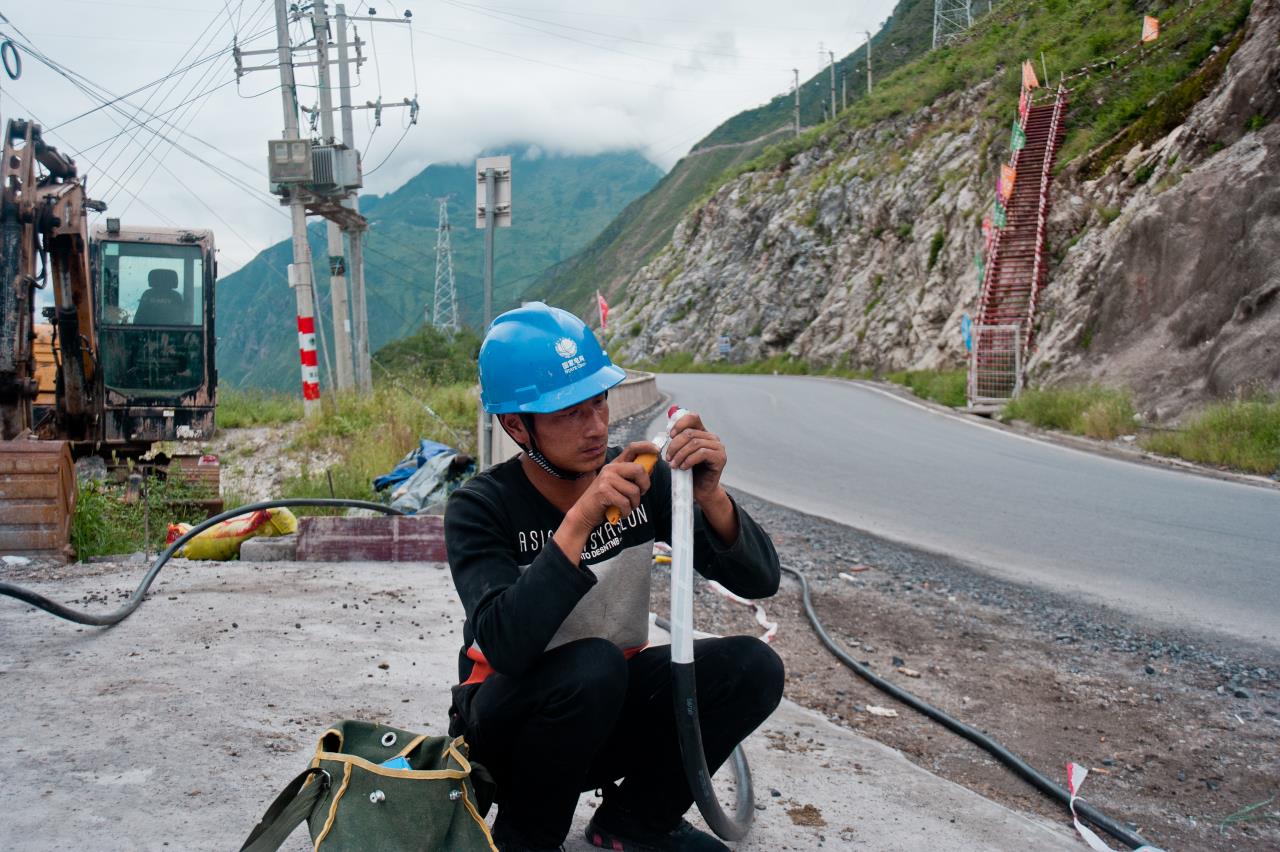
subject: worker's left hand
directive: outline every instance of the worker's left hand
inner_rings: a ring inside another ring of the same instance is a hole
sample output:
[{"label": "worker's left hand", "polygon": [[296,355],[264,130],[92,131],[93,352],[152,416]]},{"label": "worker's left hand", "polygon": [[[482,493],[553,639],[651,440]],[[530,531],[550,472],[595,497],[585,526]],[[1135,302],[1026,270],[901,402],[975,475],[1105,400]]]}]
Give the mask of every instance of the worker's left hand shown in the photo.
[{"label": "worker's left hand", "polygon": [[686,413],[671,428],[672,439],[666,449],[665,456],[673,469],[692,469],[694,498],[700,505],[718,497],[720,492],[720,479],[727,460],[725,447],[718,436],[707,431],[699,415],[695,413]]}]

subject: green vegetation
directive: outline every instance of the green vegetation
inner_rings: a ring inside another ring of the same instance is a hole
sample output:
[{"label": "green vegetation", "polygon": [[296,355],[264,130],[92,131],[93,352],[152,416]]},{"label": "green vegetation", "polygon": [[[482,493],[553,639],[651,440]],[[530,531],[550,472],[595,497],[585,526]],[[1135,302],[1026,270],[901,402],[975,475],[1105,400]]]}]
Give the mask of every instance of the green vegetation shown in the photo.
[{"label": "green vegetation", "polygon": [[967,369],[961,368],[952,370],[901,371],[885,374],[883,378],[893,383],[907,387],[918,396],[955,408],[965,407],[967,403]]},{"label": "green vegetation", "polygon": [[252,389],[247,390],[228,388],[219,391],[215,419],[218,428],[237,428],[268,425],[277,425],[302,419],[303,413],[302,401],[296,395]]},{"label": "green vegetation", "polygon": [[1126,391],[1090,386],[1027,389],[1004,407],[1004,419],[1022,420],[1041,428],[1055,429],[1075,434],[1109,440],[1135,431],[1135,412],[1129,395]]},{"label": "green vegetation", "polygon": [[1245,126],[1246,132],[1252,132],[1260,130],[1266,126],[1267,122],[1267,118],[1261,113],[1257,113],[1249,118],[1246,122]]},{"label": "green vegetation", "polygon": [[203,489],[178,479],[147,477],[143,490],[146,498],[125,502],[125,485],[107,482],[97,483],[92,482],[79,486],[71,529],[71,543],[80,561],[96,556],[133,553],[148,548],[153,552],[163,549],[169,524],[181,522],[194,523],[204,519],[207,514],[198,502],[211,496]]},{"label": "green vegetation", "polygon": [[1252,400],[1221,403],[1209,406],[1196,417],[1183,430],[1158,432],[1143,437],[1142,445],[1153,452],[1180,457],[1191,461],[1229,467],[1264,475],[1280,471],[1280,400]]},{"label": "green vegetation", "polygon": [[[336,461],[325,470],[306,467],[283,483],[283,497],[342,497],[377,501],[371,480],[389,471],[423,438],[447,444],[464,453],[474,454],[478,404],[474,388],[477,380],[476,359],[480,340],[468,330],[452,336],[427,326],[410,337],[388,345],[374,355],[375,385],[372,395],[332,394],[323,399],[321,414],[295,440],[290,450],[303,450],[312,455],[336,457]],[[325,514],[335,510],[300,509],[297,514]]]},{"label": "green vegetation", "polygon": [[[994,76],[998,78],[975,109],[987,117],[1014,116],[1019,87],[1021,58],[1044,56],[1051,81],[1062,74],[1111,57],[1136,44],[1143,12],[1166,20],[1159,42],[1136,63],[1113,75],[1105,69],[1071,81],[1071,120],[1059,161],[1060,167],[1112,140],[1090,165],[1105,168],[1114,153],[1124,153],[1137,141],[1150,141],[1177,125],[1217,78],[1236,42],[1230,38],[1241,31],[1250,0],[1228,0],[1221,4],[1199,4],[1174,21],[1173,16],[1187,7],[1180,2],[1157,2],[1137,8],[1128,0],[1050,0],[1008,0],[976,22],[968,38],[950,47],[925,52],[889,75],[881,75],[872,96],[862,96],[835,120],[814,129],[817,138],[803,148],[833,144],[837,135],[895,116],[913,113],[958,90],[974,90]],[[800,149],[787,144],[772,147],[745,168],[767,172],[789,160]],[[1228,48],[1212,55],[1213,48],[1225,43]]]},{"label": "green vegetation", "polygon": [[412,335],[391,343],[377,352],[378,369],[387,374],[396,376],[402,383],[450,384],[472,382],[476,379],[476,366],[481,340],[479,335],[467,328],[451,334],[431,326],[424,326]]},{"label": "green vegetation", "polygon": [[934,235],[931,242],[927,268],[931,271],[934,267],[946,241],[946,235],[944,231],[938,230]]},{"label": "green vegetation", "polygon": [[[305,468],[284,482],[281,497],[336,497],[377,500],[371,480],[388,471],[423,438],[446,443],[466,453],[474,454],[477,404],[472,383],[409,387],[390,379],[377,385],[373,394],[367,396],[341,395],[328,397],[320,414],[296,440],[290,449],[337,457],[337,461],[326,469]],[[326,514],[332,510],[298,509],[295,514]]]},{"label": "green vegetation", "polygon": [[[361,197],[361,210],[373,223],[365,239],[366,283],[371,351],[414,332],[423,323],[424,309],[432,306],[439,199],[447,199],[460,322],[473,328],[482,325],[483,231],[474,228],[475,177],[470,159],[462,164],[432,164],[387,195]],[[512,150],[519,196],[515,226],[499,235],[495,260],[494,311],[518,305],[537,276],[581,250],[629,204],[653,187],[663,172],[637,151],[611,152],[590,156],[553,156],[535,149]],[[265,250],[242,268],[218,280],[216,307],[221,388],[251,387],[293,392],[298,384],[297,337],[292,323],[296,302],[284,276],[293,254],[287,239]],[[322,385],[332,386],[323,349],[333,350],[324,225],[314,220],[308,231],[313,252]]]}]

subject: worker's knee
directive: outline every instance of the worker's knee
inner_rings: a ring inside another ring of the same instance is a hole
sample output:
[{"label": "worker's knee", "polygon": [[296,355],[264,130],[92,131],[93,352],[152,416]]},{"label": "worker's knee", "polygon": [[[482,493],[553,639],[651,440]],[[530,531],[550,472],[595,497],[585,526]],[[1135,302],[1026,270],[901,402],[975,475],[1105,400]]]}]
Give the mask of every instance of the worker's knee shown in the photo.
[{"label": "worker's knee", "polygon": [[622,651],[612,641],[596,638],[587,638],[564,644],[556,650],[567,670],[572,673],[572,684],[573,700],[593,713],[610,714],[616,713],[625,698],[628,680],[628,666]]},{"label": "worker's knee", "polygon": [[766,715],[776,708],[781,699],[785,678],[784,664],[777,652],[768,644],[749,635],[723,638],[722,655],[733,663],[722,668],[722,674],[728,676],[731,688],[741,700],[757,704]]}]

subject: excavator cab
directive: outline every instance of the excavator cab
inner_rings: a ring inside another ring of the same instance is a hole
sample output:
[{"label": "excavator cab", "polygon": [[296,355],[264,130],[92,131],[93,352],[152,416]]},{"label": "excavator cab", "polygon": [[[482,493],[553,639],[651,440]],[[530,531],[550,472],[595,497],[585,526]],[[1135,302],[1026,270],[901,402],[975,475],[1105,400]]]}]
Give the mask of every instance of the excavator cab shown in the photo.
[{"label": "excavator cab", "polygon": [[109,445],[148,445],[154,441],[208,438],[213,432],[216,382],[214,323],[214,284],[216,273],[213,238],[209,231],[149,228],[123,230],[114,219],[93,231],[91,265],[97,307],[101,381],[104,409],[101,424],[102,440]]}]

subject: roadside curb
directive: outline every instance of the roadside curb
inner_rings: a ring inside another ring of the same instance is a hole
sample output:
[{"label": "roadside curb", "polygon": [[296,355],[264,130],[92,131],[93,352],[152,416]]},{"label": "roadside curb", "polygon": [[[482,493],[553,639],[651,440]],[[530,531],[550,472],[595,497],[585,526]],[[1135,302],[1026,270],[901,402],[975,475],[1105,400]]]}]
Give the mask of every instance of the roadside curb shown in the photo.
[{"label": "roadside curb", "polygon": [[917,396],[902,386],[877,381],[821,376],[811,376],[819,379],[857,385],[908,404],[912,404],[938,414],[977,426],[1005,432],[1026,439],[1063,447],[1114,459],[1161,469],[1273,490],[1280,490],[1280,483],[1267,477],[1220,469],[1176,458],[1151,453],[1147,451],[1053,431],[1040,429],[1018,421],[1008,423],[947,406]]}]

